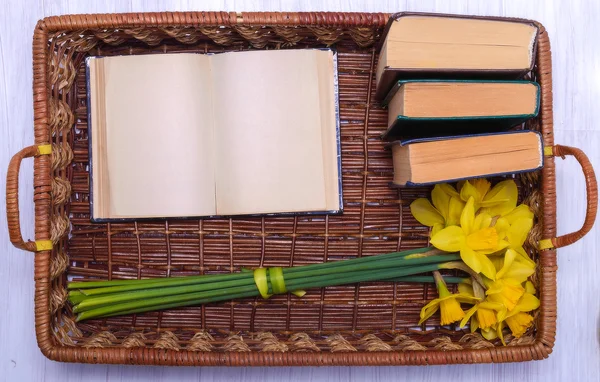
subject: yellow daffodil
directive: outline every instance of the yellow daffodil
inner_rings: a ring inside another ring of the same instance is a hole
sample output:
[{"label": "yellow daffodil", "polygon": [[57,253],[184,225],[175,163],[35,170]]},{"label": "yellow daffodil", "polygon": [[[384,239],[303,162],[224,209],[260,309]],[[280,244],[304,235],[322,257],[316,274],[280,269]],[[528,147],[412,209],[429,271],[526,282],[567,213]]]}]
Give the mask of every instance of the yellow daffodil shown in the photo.
[{"label": "yellow daffodil", "polygon": [[[496,302],[486,301],[477,301],[474,306],[466,312],[460,324],[460,327],[465,327],[470,318],[474,318],[476,323],[475,326],[471,321],[471,330],[472,332],[479,328],[485,330],[490,328],[497,323],[497,312],[507,309],[501,304]],[[480,298],[485,297],[485,292],[477,283],[473,283],[473,285],[469,285],[461,282],[458,286],[459,292],[462,294]],[[480,291],[475,293],[474,289]]]},{"label": "yellow daffodil", "polygon": [[458,224],[464,204],[460,198],[458,193],[450,184],[437,184],[433,189],[431,194],[433,205],[427,198],[421,198],[417,199],[411,203],[410,208],[412,214],[419,223],[432,228],[432,235],[447,226]]},{"label": "yellow daffodil", "polygon": [[509,312],[513,311],[526,291],[522,285],[535,271],[535,263],[531,262],[522,261],[522,259],[515,250],[508,248],[502,258],[496,258],[492,260],[497,268],[496,281],[487,281],[488,290],[486,292],[489,301],[503,304]]},{"label": "yellow daffodil", "polygon": [[[499,316],[499,323],[497,329],[497,334],[505,345],[502,333],[503,323],[505,322],[509,327],[514,337],[518,338],[522,336],[529,327],[533,325],[533,316],[526,312],[529,312],[538,308],[540,304],[539,299],[532,294],[527,292],[525,292],[515,306],[513,310],[506,315],[506,317]],[[525,288],[529,289],[530,288],[527,284]],[[533,286],[531,283],[531,289]]]},{"label": "yellow daffodil", "polygon": [[423,307],[421,311],[419,325],[421,324],[429,318],[440,309],[441,317],[441,325],[447,325],[460,320],[466,315],[460,306],[460,302],[471,303],[478,301],[478,298],[460,293],[456,294],[451,294],[448,290],[446,285],[442,277],[438,271],[433,272],[433,273],[440,298],[433,300]]},{"label": "yellow daffodil", "polygon": [[528,261],[523,261],[521,256],[513,249],[509,248],[502,257],[495,257],[491,259],[497,269],[496,280],[505,278],[514,280],[515,281],[521,283],[525,282],[535,271],[535,263],[530,260]]},{"label": "yellow daffodil", "polygon": [[487,277],[494,280],[496,275],[496,270],[492,262],[486,255],[497,252],[505,248],[510,244],[504,240],[500,239],[495,227],[490,227],[492,219],[490,215],[486,214],[480,214],[475,218],[474,199],[471,195],[468,200],[461,214],[460,221],[460,227],[456,226],[447,227],[435,233],[430,240],[431,244],[437,248],[449,252],[459,252],[463,261],[472,269],[478,273],[482,273]]}]

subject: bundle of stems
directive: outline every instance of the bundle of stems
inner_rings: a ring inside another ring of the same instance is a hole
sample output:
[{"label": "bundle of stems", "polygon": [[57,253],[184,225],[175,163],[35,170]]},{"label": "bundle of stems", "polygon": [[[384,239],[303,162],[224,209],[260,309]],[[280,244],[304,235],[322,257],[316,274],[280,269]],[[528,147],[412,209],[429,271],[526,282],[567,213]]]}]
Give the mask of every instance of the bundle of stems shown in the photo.
[{"label": "bundle of stems", "polygon": [[[263,272],[263,280],[257,280],[257,271],[243,270],[237,273],[220,274],[154,279],[72,282],[68,283],[69,297],[78,321],[94,318],[99,318],[205,304],[222,301],[259,296],[267,297],[275,292],[280,293],[299,291],[307,289],[341,285],[369,281],[385,281],[428,282],[433,281],[432,276],[414,276],[445,268],[445,264],[459,260],[460,256],[456,254],[450,254],[431,248],[421,248],[406,251],[339,261],[277,269],[277,277],[273,268]],[[264,284],[262,294],[259,290],[259,283]],[[274,289],[274,280],[277,282]]]}]

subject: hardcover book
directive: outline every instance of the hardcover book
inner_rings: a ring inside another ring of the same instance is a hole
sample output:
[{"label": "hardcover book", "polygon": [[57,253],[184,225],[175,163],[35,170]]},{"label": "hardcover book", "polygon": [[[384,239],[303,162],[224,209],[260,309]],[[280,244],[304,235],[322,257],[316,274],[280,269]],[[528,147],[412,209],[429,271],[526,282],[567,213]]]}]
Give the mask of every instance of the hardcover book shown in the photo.
[{"label": "hardcover book", "polygon": [[434,80],[399,80],[384,101],[388,108],[388,129],[384,135],[385,139],[394,139],[412,137],[446,136],[464,134],[484,133],[501,131],[522,123],[538,114],[540,95],[539,85],[533,82],[525,81]]},{"label": "hardcover book", "polygon": [[482,17],[451,15],[440,15],[409,13],[401,13],[393,15],[385,30],[376,72],[377,87],[376,99],[383,100],[397,79],[418,78],[484,77],[515,79],[531,70],[534,61],[538,28],[530,21],[514,19],[510,21],[491,17]]},{"label": "hardcover book", "polygon": [[394,173],[393,184],[398,186],[411,185],[422,185],[480,177],[532,171],[539,169],[543,166],[543,148],[540,133],[532,131],[522,130],[501,133],[439,138],[426,138],[403,141],[397,141],[390,143],[392,149]]}]

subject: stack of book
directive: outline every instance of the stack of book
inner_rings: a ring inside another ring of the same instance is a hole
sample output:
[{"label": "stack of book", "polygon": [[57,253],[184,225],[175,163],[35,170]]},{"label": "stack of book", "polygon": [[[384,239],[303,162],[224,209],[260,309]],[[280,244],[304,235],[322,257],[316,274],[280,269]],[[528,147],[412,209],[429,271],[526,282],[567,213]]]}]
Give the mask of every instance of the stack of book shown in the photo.
[{"label": "stack of book", "polygon": [[538,170],[543,164],[543,150],[540,133],[518,128],[528,119],[537,116],[540,100],[540,89],[537,83],[525,80],[533,67],[538,28],[529,22],[466,17],[413,14],[398,14],[392,18],[386,29],[377,67],[377,99],[387,106],[389,112],[388,127],[383,137],[391,143],[394,167],[394,185],[426,184],[492,175]]}]

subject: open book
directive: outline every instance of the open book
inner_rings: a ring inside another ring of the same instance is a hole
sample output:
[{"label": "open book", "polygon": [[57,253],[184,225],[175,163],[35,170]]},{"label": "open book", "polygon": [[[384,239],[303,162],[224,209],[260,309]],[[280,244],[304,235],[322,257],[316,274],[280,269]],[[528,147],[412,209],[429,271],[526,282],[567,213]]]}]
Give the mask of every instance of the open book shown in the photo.
[{"label": "open book", "polygon": [[90,137],[93,220],[228,215],[313,212],[336,212],[342,210],[341,197],[337,100],[337,71],[334,53],[329,49],[230,52],[210,55],[188,53],[105,57],[92,57],[88,59]]}]

